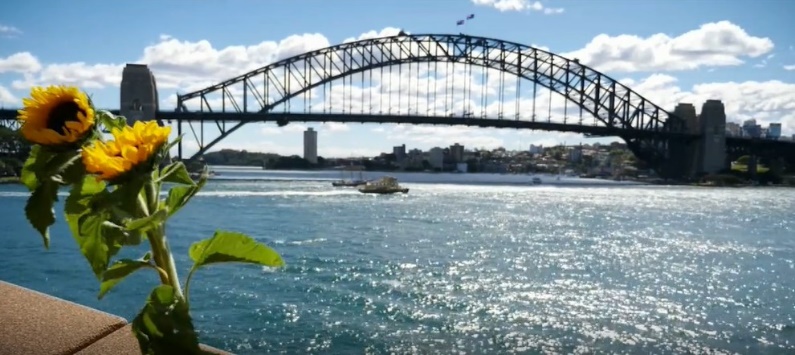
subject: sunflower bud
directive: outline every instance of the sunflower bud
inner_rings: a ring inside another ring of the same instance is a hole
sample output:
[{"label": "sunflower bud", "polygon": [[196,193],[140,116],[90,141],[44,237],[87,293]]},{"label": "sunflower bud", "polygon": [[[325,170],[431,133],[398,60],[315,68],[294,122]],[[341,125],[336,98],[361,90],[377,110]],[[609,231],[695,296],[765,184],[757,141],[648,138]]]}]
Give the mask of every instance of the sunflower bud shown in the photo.
[{"label": "sunflower bud", "polygon": [[120,129],[115,128],[110,132],[115,139],[107,142],[97,141],[82,150],[82,160],[88,174],[96,174],[98,179],[114,183],[141,175],[151,174],[158,165],[161,151],[167,141],[172,127],[160,127],[155,120],[146,122],[136,121],[133,126],[126,126]]}]

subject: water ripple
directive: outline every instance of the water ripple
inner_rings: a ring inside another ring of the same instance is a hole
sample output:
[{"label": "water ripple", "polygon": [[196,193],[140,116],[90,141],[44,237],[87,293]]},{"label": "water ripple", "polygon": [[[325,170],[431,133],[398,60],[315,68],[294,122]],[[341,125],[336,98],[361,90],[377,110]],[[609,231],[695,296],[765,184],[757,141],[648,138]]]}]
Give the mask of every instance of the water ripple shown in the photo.
[{"label": "water ripple", "polygon": [[[791,276],[795,267],[795,221],[791,216],[795,202],[793,190],[767,189],[710,189],[642,187],[512,187],[413,184],[406,196],[365,196],[346,189],[329,190],[326,183],[302,182],[214,183],[175,219],[171,237],[181,270],[187,270],[190,262],[185,255],[191,242],[210,235],[217,226],[233,226],[279,249],[289,265],[281,270],[238,265],[203,269],[193,281],[192,307],[203,342],[239,353],[575,353],[662,353],[677,354],[790,353],[795,351],[795,280]],[[130,291],[153,279],[129,279],[102,302],[95,301],[93,280],[78,281],[73,265],[86,265],[64,241],[54,240],[63,251],[31,256],[36,234],[24,228],[21,212],[25,193],[3,190],[1,211],[15,228],[0,240],[11,257],[0,261],[1,278],[129,317],[142,297]],[[71,283],[86,291],[75,292],[67,283]]]}]

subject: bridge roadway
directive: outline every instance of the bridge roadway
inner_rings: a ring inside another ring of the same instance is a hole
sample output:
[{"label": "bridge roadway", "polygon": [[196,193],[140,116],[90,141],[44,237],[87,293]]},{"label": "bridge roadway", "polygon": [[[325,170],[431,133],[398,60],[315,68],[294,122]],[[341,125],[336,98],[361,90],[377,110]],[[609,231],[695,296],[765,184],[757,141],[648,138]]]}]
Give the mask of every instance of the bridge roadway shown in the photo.
[{"label": "bridge roadway", "polygon": [[[374,123],[381,124],[386,123],[409,124],[448,125],[474,126],[488,128],[494,128],[523,129],[580,133],[592,136],[614,137],[629,136],[636,138],[675,138],[692,139],[698,136],[691,134],[625,129],[593,125],[568,124],[551,122],[504,119],[427,116],[356,114],[328,113],[239,113],[179,112],[161,111],[156,114],[157,119],[165,121],[214,123],[219,122],[243,122],[252,123],[259,122],[263,123],[272,122],[328,122],[351,123]],[[730,137],[726,136],[726,144],[728,149],[736,148],[761,147],[789,155],[795,153],[795,141],[788,141],[741,137]],[[9,109],[0,109],[0,123],[16,120],[17,110]],[[108,110],[114,114],[119,115],[119,110]]]},{"label": "bridge roadway", "polygon": [[[371,123],[381,124],[385,123],[472,126],[487,128],[527,129],[536,130],[581,133],[596,136],[630,136],[634,138],[695,138],[697,135],[668,132],[660,132],[648,130],[626,129],[594,125],[582,125],[574,123],[563,123],[509,119],[478,118],[407,115],[351,114],[335,113],[241,113],[221,112],[217,113],[205,112],[177,112],[161,111],[156,114],[157,118],[164,121],[212,123],[221,122],[244,122],[248,123],[287,122],[306,122]],[[17,110],[0,109],[0,121],[8,121],[14,119]],[[110,110],[111,113],[118,115],[120,110]]]}]

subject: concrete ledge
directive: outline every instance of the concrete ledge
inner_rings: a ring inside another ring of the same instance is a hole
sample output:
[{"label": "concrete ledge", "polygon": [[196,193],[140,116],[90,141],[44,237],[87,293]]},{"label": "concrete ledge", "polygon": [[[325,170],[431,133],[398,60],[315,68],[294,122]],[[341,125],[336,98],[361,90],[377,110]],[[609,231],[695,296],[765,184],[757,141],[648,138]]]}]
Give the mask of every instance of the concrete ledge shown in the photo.
[{"label": "concrete ledge", "polygon": [[[0,355],[92,354],[100,354],[137,355],[141,353],[137,341],[133,335],[127,321],[123,318],[2,281],[0,281]],[[223,351],[207,346],[201,348],[209,354],[230,354]]]}]

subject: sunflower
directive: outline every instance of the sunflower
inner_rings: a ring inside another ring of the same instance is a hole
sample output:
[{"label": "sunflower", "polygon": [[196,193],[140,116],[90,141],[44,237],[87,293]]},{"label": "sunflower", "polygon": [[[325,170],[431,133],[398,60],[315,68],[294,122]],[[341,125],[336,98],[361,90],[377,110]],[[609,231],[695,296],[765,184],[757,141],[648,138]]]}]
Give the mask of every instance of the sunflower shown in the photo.
[{"label": "sunflower", "polygon": [[88,135],[94,126],[95,120],[95,112],[86,94],[75,87],[57,86],[31,88],[30,98],[23,99],[23,109],[18,111],[18,119],[21,125],[21,132],[25,139],[33,143],[49,146],[53,146],[76,143]]},{"label": "sunflower", "polygon": [[155,120],[146,122],[136,121],[133,126],[126,126],[122,129],[114,129],[110,132],[115,139],[107,142],[95,141],[92,146],[85,147],[82,151],[82,160],[88,173],[97,175],[99,180],[114,181],[137,168],[144,168],[147,173],[153,170],[152,158],[156,155],[166,142],[171,131],[171,127],[160,127]]}]

